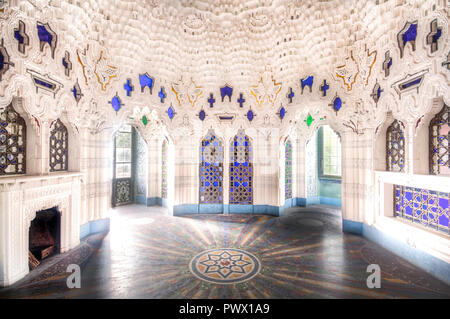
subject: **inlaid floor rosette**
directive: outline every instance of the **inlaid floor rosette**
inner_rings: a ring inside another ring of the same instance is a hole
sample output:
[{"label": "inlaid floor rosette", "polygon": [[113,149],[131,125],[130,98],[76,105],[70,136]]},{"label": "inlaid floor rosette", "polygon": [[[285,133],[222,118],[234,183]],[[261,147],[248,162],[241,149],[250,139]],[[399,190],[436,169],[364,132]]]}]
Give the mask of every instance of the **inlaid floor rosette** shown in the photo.
[{"label": "inlaid floor rosette", "polygon": [[244,282],[251,279],[259,273],[261,266],[259,259],[250,253],[239,249],[231,248],[219,248],[204,251],[195,256],[191,261],[189,265],[190,271],[198,278],[205,281],[218,284],[234,284]]}]

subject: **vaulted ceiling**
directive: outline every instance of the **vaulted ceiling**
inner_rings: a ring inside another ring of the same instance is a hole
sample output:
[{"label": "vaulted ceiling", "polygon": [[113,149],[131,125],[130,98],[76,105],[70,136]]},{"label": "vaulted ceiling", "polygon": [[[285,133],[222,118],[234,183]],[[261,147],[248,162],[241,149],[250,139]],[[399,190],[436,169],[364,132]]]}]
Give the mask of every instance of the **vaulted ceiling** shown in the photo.
[{"label": "vaulted ceiling", "polygon": [[[30,16],[45,12],[58,22],[58,29],[65,31],[60,35],[62,43],[78,47],[87,40],[95,40],[108,49],[110,56],[123,72],[134,73],[142,68],[149,70],[154,76],[176,82],[182,74],[193,75],[205,85],[219,85],[231,80],[236,84],[255,83],[263,71],[269,69],[277,80],[285,83],[298,81],[299,74],[329,72],[346,53],[345,48],[359,41],[375,44],[386,39],[393,32],[397,32],[396,23],[405,4],[425,10],[435,1],[409,0],[371,0],[367,1],[353,0],[305,0],[301,1],[275,0],[71,0],[18,0],[18,7]],[[51,10],[45,10],[48,5]]]}]

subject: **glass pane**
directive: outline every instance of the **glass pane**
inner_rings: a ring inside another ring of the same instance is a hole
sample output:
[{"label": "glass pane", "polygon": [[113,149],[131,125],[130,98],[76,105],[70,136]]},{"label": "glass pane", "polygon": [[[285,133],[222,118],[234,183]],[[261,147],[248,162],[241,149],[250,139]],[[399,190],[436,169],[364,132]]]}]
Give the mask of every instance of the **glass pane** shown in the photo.
[{"label": "glass pane", "polygon": [[117,164],[116,167],[116,178],[130,178],[131,176],[131,163],[127,163],[125,164]]},{"label": "glass pane", "polygon": [[339,138],[335,132],[328,126],[323,126],[322,131],[323,140],[322,144],[323,168],[323,175],[337,176],[341,176],[341,169],[340,165],[341,161],[341,148]]},{"label": "glass pane", "polygon": [[119,163],[127,162],[131,162],[131,149],[127,148],[117,148],[116,151],[116,162]]},{"label": "glass pane", "polygon": [[131,148],[131,133],[118,133],[116,137],[116,147],[119,148]]}]

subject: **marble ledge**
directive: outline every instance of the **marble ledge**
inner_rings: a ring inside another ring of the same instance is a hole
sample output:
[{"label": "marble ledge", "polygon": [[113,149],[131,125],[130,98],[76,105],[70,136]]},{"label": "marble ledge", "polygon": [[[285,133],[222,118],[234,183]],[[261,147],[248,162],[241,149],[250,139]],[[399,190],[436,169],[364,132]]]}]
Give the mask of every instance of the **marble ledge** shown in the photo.
[{"label": "marble ledge", "polygon": [[56,173],[51,173],[39,175],[18,175],[6,176],[0,177],[0,184],[7,184],[24,183],[32,181],[48,180],[59,179],[63,179],[84,178],[86,173],[78,172],[54,172]]}]

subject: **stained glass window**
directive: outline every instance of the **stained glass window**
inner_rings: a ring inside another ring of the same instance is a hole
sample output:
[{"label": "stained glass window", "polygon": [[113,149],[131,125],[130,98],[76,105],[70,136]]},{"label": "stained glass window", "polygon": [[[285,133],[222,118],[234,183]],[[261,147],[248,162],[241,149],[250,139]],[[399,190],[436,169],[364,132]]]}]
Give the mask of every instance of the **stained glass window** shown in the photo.
[{"label": "stained glass window", "polygon": [[161,194],[162,198],[163,198],[167,199],[167,161],[168,157],[167,152],[168,154],[168,147],[167,142],[168,141],[164,140],[162,146],[162,183]]},{"label": "stained glass window", "polygon": [[202,141],[200,152],[201,161],[200,162],[200,204],[219,204],[223,202],[223,145],[221,140],[215,134],[214,130],[210,129],[205,137]]},{"label": "stained glass window", "polygon": [[50,133],[50,142],[49,146],[50,150],[50,172],[61,171],[66,171],[68,168],[68,130],[59,119],[54,123],[53,128]]},{"label": "stained glass window", "polygon": [[292,198],[292,145],[290,140],[287,140],[285,146],[285,199],[289,199]]},{"label": "stained glass window", "polygon": [[388,127],[386,135],[386,168],[388,171],[399,172],[403,172],[405,163],[405,141],[404,134],[401,123],[396,120]]},{"label": "stained glass window", "polygon": [[324,125],[326,126],[321,127],[322,150],[321,151],[321,176],[327,177],[340,178],[341,174],[341,146],[340,142],[339,137],[328,125]]},{"label": "stained glass window", "polygon": [[245,133],[243,129],[240,129],[235,137],[234,137],[230,146],[230,204],[253,204],[253,178],[252,155],[252,148],[250,139]]},{"label": "stained glass window", "polygon": [[430,144],[430,161],[429,159],[430,167],[430,174],[450,176],[450,147],[449,143],[450,139],[450,107],[445,104],[441,111],[431,120],[429,128]]},{"label": "stained glass window", "polygon": [[11,104],[0,114],[0,175],[22,174],[26,174],[26,158],[25,154],[26,144],[26,124],[24,120],[14,109]]},{"label": "stained glass window", "polygon": [[440,192],[403,186],[394,185],[394,208],[395,216],[440,231],[449,234],[449,193]]}]

